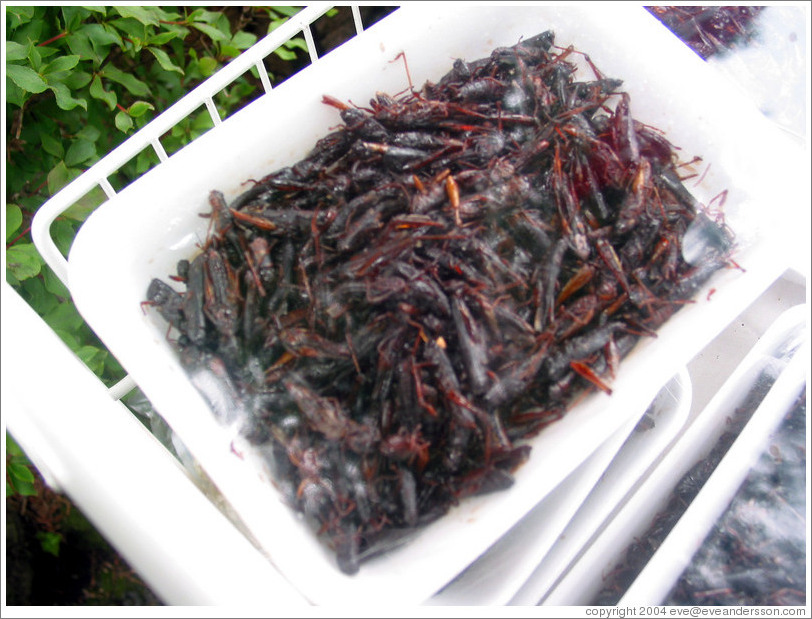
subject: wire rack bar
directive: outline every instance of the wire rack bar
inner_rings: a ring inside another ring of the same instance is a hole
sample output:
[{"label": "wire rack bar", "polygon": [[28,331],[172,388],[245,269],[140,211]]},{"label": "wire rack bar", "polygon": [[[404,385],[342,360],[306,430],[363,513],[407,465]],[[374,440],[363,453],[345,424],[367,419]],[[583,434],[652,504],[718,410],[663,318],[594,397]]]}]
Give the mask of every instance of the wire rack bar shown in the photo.
[{"label": "wire rack bar", "polygon": [[[250,68],[262,64],[262,60],[287,41],[303,31],[309,32],[308,25],[330,10],[331,4],[317,4],[305,8],[194,89],[117,147],[47,201],[37,212],[32,223],[32,239],[38,251],[60,280],[69,288],[66,260],[56,246],[50,234],[50,228],[54,220],[63,212],[97,186],[101,188],[109,198],[116,193],[107,179],[146,147],[152,144],[161,160],[162,147],[157,147],[160,137],[203,104],[209,105],[215,95]],[[217,112],[210,107],[209,111],[216,125],[221,121]],[[316,47],[308,44],[313,59]],[[259,71],[262,80],[263,71]]]},{"label": "wire rack bar", "polygon": [[[161,166],[169,158],[159,138],[204,104],[216,126],[222,122],[213,97],[252,67],[256,69],[266,95],[272,92],[272,84],[262,61],[286,42],[303,32],[312,64],[319,60],[310,25],[333,7],[329,3],[316,3],[302,10],[210,77],[130,137],[53,196],[38,210],[32,221],[31,236],[37,250],[62,283],[70,290],[67,261],[55,244],[50,232],[53,221],[68,208],[98,186],[110,200],[117,192],[108,179],[146,147],[151,146],[157,155]],[[108,390],[112,398],[119,399],[136,386],[133,380],[128,376]],[[358,8],[353,5],[352,10],[357,33],[363,31]]]}]

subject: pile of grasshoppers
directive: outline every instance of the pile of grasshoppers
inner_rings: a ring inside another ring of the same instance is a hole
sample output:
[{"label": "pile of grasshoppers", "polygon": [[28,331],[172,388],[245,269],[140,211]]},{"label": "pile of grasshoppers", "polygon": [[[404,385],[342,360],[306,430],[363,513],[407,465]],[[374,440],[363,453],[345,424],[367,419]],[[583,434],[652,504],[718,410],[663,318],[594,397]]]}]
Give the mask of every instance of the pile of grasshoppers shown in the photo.
[{"label": "pile of grasshoppers", "polygon": [[[530,454],[525,440],[564,414],[579,395],[598,388],[608,393],[619,361],[641,336],[651,335],[727,260],[734,239],[726,227],[708,219],[683,185],[674,149],[659,131],[634,120],[621,81],[604,77],[585,54],[556,46],[550,30],[471,62],[459,59],[442,79],[394,97],[378,92],[365,109],[324,96],[324,103],[337,109],[344,124],[321,139],[303,160],[267,175],[228,204],[220,192],[211,191],[210,231],[200,254],[177,265],[183,293],[157,278],[148,288],[147,299],[175,330],[179,357],[219,418],[239,425],[244,436],[266,454],[281,492],[336,552],[340,569],[356,573],[361,561],[401,543],[465,497],[511,486],[513,472]],[[682,259],[682,239],[689,226],[702,222],[704,241],[692,265]],[[595,79],[576,81],[576,56],[585,60]]]}]

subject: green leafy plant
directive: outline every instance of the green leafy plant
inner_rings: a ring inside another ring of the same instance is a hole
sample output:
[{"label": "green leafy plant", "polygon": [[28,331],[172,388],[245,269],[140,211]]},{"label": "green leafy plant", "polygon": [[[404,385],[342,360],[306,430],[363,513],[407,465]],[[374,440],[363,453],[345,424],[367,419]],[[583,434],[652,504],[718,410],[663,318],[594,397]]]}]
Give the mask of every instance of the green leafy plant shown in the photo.
[{"label": "green leafy plant", "polygon": [[[224,12],[201,7],[10,6],[6,8],[6,108],[7,112],[6,279],[70,347],[108,385],[120,379],[125,374],[84,323],[72,303],[68,291],[41,258],[30,239],[30,222],[38,207],[107,153],[235,56],[255,43],[258,35],[235,27]],[[56,245],[66,257],[78,227],[107,196],[96,187],[58,217],[50,229]],[[186,118],[160,139],[170,155],[214,126],[206,108]],[[221,118],[243,105],[258,91],[259,81],[255,71],[241,76],[214,98]],[[160,162],[156,152],[147,147],[109,179],[117,191]],[[271,31],[300,9],[293,7],[257,7],[250,9],[265,19]],[[277,51],[282,58],[306,48],[304,40],[292,40]]]},{"label": "green leafy plant", "polygon": [[[286,22],[288,18],[293,16],[299,11],[298,7],[282,6],[275,7],[264,7],[263,9],[267,14],[270,20],[268,30],[268,34]],[[297,55],[297,50],[307,53],[308,51],[307,45],[304,39],[300,37],[294,37],[283,44],[275,53],[284,60],[294,60]],[[325,14],[329,17],[336,15],[336,9],[331,9]]]},{"label": "green leafy plant", "polygon": [[60,545],[63,540],[63,537],[61,533],[49,531],[38,531],[36,537],[40,542],[41,547],[43,551],[56,557],[59,556]]},{"label": "green leafy plant", "polygon": [[[257,40],[257,34],[240,29],[252,20],[232,23],[224,12],[192,7],[158,7],[52,6],[5,6],[6,44],[7,181],[6,186],[6,279],[83,362],[109,386],[124,377],[124,371],[81,318],[67,289],[39,255],[29,234],[33,216],[45,202],[133,133]],[[79,226],[107,196],[96,187],[57,218],[50,230],[57,247],[66,257]],[[182,121],[160,139],[166,151],[172,154],[214,126],[208,111],[203,109]],[[28,460],[7,434],[10,458],[7,462],[7,494],[37,495]],[[221,118],[243,105],[260,89],[256,72],[241,76],[214,98]],[[149,147],[123,166],[110,180],[117,191],[158,163],[158,156]],[[300,9],[292,7],[254,7],[251,13],[262,16],[271,31]],[[288,43],[280,49],[280,57],[307,47],[303,41]],[[53,537],[40,541],[53,550],[59,546]]]},{"label": "green leafy plant", "polygon": [[[6,434],[6,497],[29,497],[36,498],[41,495],[37,488],[42,482],[38,481],[31,463],[20,447],[10,435]],[[36,536],[43,551],[58,557],[60,544],[63,539],[62,533],[54,530],[45,529],[37,531]]]},{"label": "green leafy plant", "polygon": [[6,497],[17,495],[26,496],[35,496],[37,493],[35,486],[35,476],[31,469],[31,463],[25,455],[22,450],[12,437],[6,434]]}]

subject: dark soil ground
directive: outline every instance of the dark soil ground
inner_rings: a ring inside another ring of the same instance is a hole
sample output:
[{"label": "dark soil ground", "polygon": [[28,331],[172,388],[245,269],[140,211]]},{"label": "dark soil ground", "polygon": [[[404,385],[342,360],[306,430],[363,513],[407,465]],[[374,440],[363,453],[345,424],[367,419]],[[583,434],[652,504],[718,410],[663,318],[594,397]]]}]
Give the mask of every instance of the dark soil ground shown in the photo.
[{"label": "dark soil ground", "polygon": [[[29,497],[17,495],[6,498],[6,563],[7,567],[6,588],[6,604],[10,606],[25,605],[59,606],[78,605],[160,605],[160,601],[67,497],[54,492],[44,484],[38,473],[34,470],[37,495]],[[58,544],[50,545],[44,541],[48,537],[60,536]]]}]

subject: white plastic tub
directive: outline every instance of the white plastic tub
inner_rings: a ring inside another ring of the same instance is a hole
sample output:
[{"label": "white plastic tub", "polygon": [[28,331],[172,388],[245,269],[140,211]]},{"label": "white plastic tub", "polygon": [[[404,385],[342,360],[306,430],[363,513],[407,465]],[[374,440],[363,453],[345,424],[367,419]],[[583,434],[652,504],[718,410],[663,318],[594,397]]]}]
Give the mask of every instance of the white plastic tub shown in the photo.
[{"label": "white plastic tub", "polygon": [[[770,437],[802,390],[806,380],[810,352],[807,322],[808,307],[804,305],[791,310],[780,318],[765,338],[774,347],[764,351],[763,357],[752,365],[777,376],[774,384],[737,438],[693,501],[618,603],[620,605],[661,604],[739,488],[767,444]],[[781,356],[780,348],[792,343],[799,348],[794,355]],[[721,410],[708,412],[718,418]],[[694,462],[701,458],[695,457],[688,460]]]},{"label": "white plastic tub", "polygon": [[665,386],[653,403],[647,416],[648,423],[653,423],[653,427],[646,429],[640,428],[629,436],[617,454],[606,467],[596,485],[560,534],[553,545],[509,600],[510,605],[536,605],[565,573],[568,566],[588,544],[590,540],[611,517],[613,513],[633,490],[682,429],[687,421],[692,401],[692,382],[686,370],[682,371]]},{"label": "white plastic tub", "polygon": [[[727,459],[726,466],[712,475],[716,480],[710,489],[703,488],[687,510],[707,514],[707,510],[724,509],[725,493],[735,491],[749,467],[748,452],[757,436],[766,439],[782,402],[797,395],[808,371],[809,343],[806,325],[808,307],[800,304],[782,314],[747,355],[703,411],[688,427],[645,480],[543,600],[544,605],[585,605],[592,601],[625,554],[634,539],[644,537],[656,515],[664,509],[676,484],[691,467],[709,454],[728,424],[727,419],[745,398],[753,382],[765,368],[773,368],[778,373],[778,379],[760,408],[761,416],[754,415],[744,430],[741,451]],[[670,543],[667,551],[660,546],[658,564],[649,563],[639,577],[618,604],[659,604],[685,565],[704,536],[697,540],[692,536]],[[774,356],[789,338],[806,343],[790,358],[777,365]],[[687,524],[677,523],[693,534],[697,534],[697,525],[688,519]],[[724,502],[720,508],[716,500]]]},{"label": "white plastic tub", "polygon": [[[490,6],[408,5],[228,119],[115,196],[88,219],[74,242],[68,265],[69,284],[79,310],[214,481],[277,568],[313,603],[416,603],[424,601],[480,555],[648,403],[663,384],[783,271],[787,259],[780,245],[791,226],[788,214],[801,196],[795,192],[801,159],[794,144],[718,84],[703,63],[640,7],[621,5],[494,7]],[[668,138],[683,149],[686,161],[696,154],[713,164],[692,191],[706,204],[726,188],[728,221],[742,245],[737,260],[747,269],[723,271],[697,293],[697,302],[687,306],[663,327],[656,338],[642,342],[621,365],[611,398],[602,393],[589,398],[533,440],[532,457],[517,473],[515,486],[501,494],[468,499],[406,546],[365,563],[358,575],[350,577],[339,572],[332,557],[294,514],[282,504],[266,478],[231,451],[232,434],[220,427],[186,376],[165,338],[166,325],[140,308],[150,279],[171,274],[178,259],[191,257],[206,231],[207,194],[216,188],[230,200],[242,191],[244,181],[298,160],[339,121],[336,112],[320,102],[323,93],[362,104],[378,91],[399,92],[407,86],[403,64],[390,62],[404,51],[416,86],[445,74],[454,58],[474,59],[547,29],[556,31],[556,43],[585,51],[606,75],[623,78],[635,118],[665,130]]]},{"label": "white plastic tub", "polygon": [[[691,403],[691,384],[687,371],[683,369],[662,388],[639,420],[637,414],[611,437],[575,471],[484,554],[427,603],[435,605],[483,605],[534,604],[541,596],[539,581],[561,574],[569,561],[561,553],[562,545],[576,553],[602,521],[686,421]],[[530,588],[525,584],[530,577],[532,581]],[[553,556],[557,548],[560,556]]]}]

